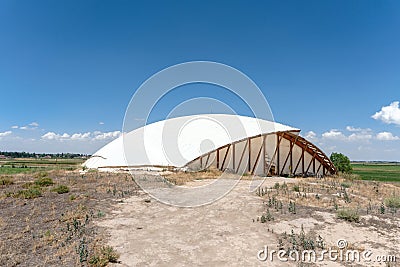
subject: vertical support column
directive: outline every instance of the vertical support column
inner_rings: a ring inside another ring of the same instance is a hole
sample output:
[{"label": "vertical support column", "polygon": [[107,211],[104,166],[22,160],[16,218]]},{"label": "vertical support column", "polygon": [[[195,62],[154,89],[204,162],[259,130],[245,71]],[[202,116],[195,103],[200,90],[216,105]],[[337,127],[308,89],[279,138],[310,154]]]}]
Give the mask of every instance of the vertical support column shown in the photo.
[{"label": "vertical support column", "polygon": [[200,158],[200,169],[204,168],[203,167],[203,164],[202,155]]},{"label": "vertical support column", "polygon": [[316,174],[315,163],[315,155],[313,158],[313,170],[314,176]]},{"label": "vertical support column", "polygon": [[236,168],[235,167],[235,145],[233,142],[232,147],[232,152],[233,166],[233,170],[235,173]]},{"label": "vertical support column", "polygon": [[305,151],[303,147],[302,149],[302,157],[301,155],[302,159],[302,174],[304,175],[305,168],[305,164],[304,160],[305,156],[304,158],[304,153]]},{"label": "vertical support column", "polygon": [[217,160],[217,169],[219,169],[219,164],[220,166],[219,161],[220,161],[219,158],[220,160],[219,155],[219,150],[218,148],[216,152],[217,156],[216,154]]},{"label": "vertical support column", "polygon": [[276,149],[277,153],[277,165],[276,163],[277,168],[277,172],[276,172],[279,176],[280,174],[280,153],[279,149],[280,145],[279,138],[279,134],[277,133]]},{"label": "vertical support column", "polygon": [[294,141],[291,141],[290,148],[290,165],[289,167],[290,171],[290,175],[293,175],[293,156],[292,154],[294,145]]},{"label": "vertical support column", "polygon": [[230,143],[229,146],[228,146],[223,159],[222,164],[220,168],[220,170],[222,170],[223,172],[225,164],[226,160],[227,157],[230,151],[232,145]]},{"label": "vertical support column", "polygon": [[251,172],[251,140],[249,137],[248,142],[248,172]]},{"label": "vertical support column", "polygon": [[265,158],[266,154],[266,137],[268,136],[264,135],[263,138],[263,153],[262,151],[263,155],[263,174],[267,175],[266,172],[266,156]]}]

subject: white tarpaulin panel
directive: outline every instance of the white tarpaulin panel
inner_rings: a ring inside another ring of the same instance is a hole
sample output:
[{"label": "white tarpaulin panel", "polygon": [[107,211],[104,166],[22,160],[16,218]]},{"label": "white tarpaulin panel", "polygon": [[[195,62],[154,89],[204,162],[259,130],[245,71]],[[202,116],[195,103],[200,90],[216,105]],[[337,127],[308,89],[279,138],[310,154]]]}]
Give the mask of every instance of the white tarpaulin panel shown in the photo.
[{"label": "white tarpaulin panel", "polygon": [[278,132],[291,131],[299,131],[299,129],[293,128],[282,124],[255,118],[235,115],[217,114],[203,114],[197,115],[174,118],[153,123],[124,134],[99,150],[89,159],[83,165],[89,168],[152,166],[166,166],[183,167],[189,162],[207,153],[225,145],[254,136]]}]

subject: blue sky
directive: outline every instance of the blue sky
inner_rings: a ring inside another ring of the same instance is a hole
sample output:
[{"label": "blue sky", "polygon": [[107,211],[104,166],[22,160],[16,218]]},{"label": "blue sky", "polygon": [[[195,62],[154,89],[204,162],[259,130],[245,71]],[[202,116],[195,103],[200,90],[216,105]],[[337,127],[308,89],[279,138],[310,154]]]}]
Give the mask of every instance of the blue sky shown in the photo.
[{"label": "blue sky", "polygon": [[[268,100],[276,121],[302,129],[302,134],[321,146],[326,153],[337,151],[347,154],[354,160],[400,160],[400,111],[395,101],[400,101],[400,1],[394,1],[219,1],[16,1],[2,0],[0,4],[0,83],[1,101],[0,124],[0,150],[11,150],[45,152],[73,152],[92,153],[117,136],[121,130],[125,110],[136,89],[153,74],[171,65],[194,60],[209,60],[227,64],[245,73],[256,83]],[[195,95],[212,96],[213,87],[196,86]],[[174,101],[186,98],[178,94]],[[171,105],[165,102],[164,112]]]}]

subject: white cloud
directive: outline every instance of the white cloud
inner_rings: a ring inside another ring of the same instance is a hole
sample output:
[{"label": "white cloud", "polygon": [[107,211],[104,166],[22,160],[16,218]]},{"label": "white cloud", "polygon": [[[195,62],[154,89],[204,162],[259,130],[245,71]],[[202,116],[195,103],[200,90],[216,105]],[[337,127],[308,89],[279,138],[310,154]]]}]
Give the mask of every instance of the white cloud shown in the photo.
[{"label": "white cloud", "polygon": [[383,141],[387,141],[400,140],[400,137],[396,136],[395,137],[392,133],[388,132],[381,132],[376,135],[376,137],[377,139]]},{"label": "white cloud", "polygon": [[113,139],[118,137],[122,134],[121,133],[120,131],[112,131],[114,132],[98,133],[96,134],[93,139],[96,140],[102,140]]},{"label": "white cloud", "polygon": [[51,140],[56,140],[60,138],[61,136],[53,132],[47,132],[46,134],[42,135],[41,139],[42,137],[42,139]]},{"label": "white cloud", "polygon": [[393,124],[400,125],[400,114],[399,101],[394,101],[388,106],[386,106],[382,107],[380,111],[375,113],[372,117],[372,118],[376,120],[380,120],[387,124]]},{"label": "white cloud", "polygon": [[311,131],[310,131],[306,133],[305,137],[306,139],[310,139],[311,140],[316,138],[317,136],[317,134],[315,132]]},{"label": "white cloud", "polygon": [[366,129],[362,128],[356,128],[351,126],[347,126],[346,129],[347,131],[351,132],[351,134],[347,136],[342,132],[336,129],[332,129],[329,131],[322,134],[323,139],[329,140],[344,141],[352,142],[355,141],[368,141],[374,138],[373,134],[371,129],[367,128]]},{"label": "white cloud", "polygon": [[99,122],[99,125],[104,125],[104,122]]},{"label": "white cloud", "polygon": [[63,138],[68,138],[71,136],[69,134],[65,133],[60,137]]},{"label": "white cloud", "polygon": [[89,140],[91,135],[90,131],[85,133],[76,133],[71,135],[70,139],[73,140]]},{"label": "white cloud", "polygon": [[20,127],[17,125],[15,125],[10,128],[14,129],[18,129]]},{"label": "white cloud", "polygon": [[119,137],[122,133],[119,131],[106,132],[94,131],[96,132],[77,133],[69,134],[66,133],[62,134],[58,134],[53,132],[49,132],[45,134],[40,137],[44,140],[68,141],[91,141],[110,140]]},{"label": "white cloud", "polygon": [[346,139],[346,137],[342,132],[337,130],[338,129],[332,129],[328,132],[326,132],[322,134],[322,137],[326,139],[342,140]]},{"label": "white cloud", "polygon": [[365,140],[364,141],[372,139],[374,137],[370,134],[362,133],[360,133],[356,132],[358,133],[354,133],[349,136],[348,135],[348,140],[351,141],[361,141]]},{"label": "white cloud", "polygon": [[33,122],[27,125],[23,126],[20,127],[16,125],[14,126],[12,126],[12,128],[16,129],[20,128],[18,129],[25,130],[34,130],[38,128],[39,126],[39,124],[37,122]]},{"label": "white cloud", "polygon": [[358,128],[351,126],[347,126],[346,129],[347,131],[352,132],[362,132],[367,133],[365,132],[370,132],[373,131],[369,128]]},{"label": "white cloud", "polygon": [[7,136],[12,134],[12,131],[7,131],[5,132],[0,132],[0,138],[3,137]]}]

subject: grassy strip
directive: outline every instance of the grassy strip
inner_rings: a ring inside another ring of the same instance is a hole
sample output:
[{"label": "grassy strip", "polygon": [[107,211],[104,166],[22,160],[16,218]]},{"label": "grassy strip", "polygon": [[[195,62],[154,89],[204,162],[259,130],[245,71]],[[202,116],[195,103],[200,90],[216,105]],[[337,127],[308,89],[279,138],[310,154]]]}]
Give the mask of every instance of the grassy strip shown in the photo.
[{"label": "grassy strip", "polygon": [[390,164],[353,164],[353,173],[359,175],[362,180],[368,180],[394,182],[400,182],[400,165]]}]

